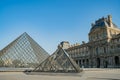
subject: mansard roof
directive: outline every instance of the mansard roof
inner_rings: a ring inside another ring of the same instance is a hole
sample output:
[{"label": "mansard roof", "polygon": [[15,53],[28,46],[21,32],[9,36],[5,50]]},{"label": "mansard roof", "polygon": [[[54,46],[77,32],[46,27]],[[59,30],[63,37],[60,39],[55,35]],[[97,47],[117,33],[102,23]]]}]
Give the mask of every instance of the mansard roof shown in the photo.
[{"label": "mansard roof", "polygon": [[[92,22],[92,27],[90,31],[92,31],[96,29],[97,28],[107,27],[111,27],[110,24],[109,18],[103,18],[105,17],[98,19],[100,20],[95,21],[94,25]],[[117,25],[112,22],[111,23],[113,28],[118,28]]]}]

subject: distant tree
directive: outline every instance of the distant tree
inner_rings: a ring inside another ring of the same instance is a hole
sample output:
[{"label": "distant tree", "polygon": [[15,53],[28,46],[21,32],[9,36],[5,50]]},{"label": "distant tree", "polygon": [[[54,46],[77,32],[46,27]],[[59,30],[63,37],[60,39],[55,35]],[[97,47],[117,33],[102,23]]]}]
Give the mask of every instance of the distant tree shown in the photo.
[{"label": "distant tree", "polygon": [[14,59],[16,60],[12,60],[14,61],[12,62],[15,68],[16,67],[20,67],[21,63],[21,61],[17,59]]},{"label": "distant tree", "polygon": [[0,67],[3,67],[4,65],[4,61],[2,60],[0,60]]},{"label": "distant tree", "polygon": [[4,61],[4,65],[7,67],[11,66],[13,64],[11,59],[7,59]]}]

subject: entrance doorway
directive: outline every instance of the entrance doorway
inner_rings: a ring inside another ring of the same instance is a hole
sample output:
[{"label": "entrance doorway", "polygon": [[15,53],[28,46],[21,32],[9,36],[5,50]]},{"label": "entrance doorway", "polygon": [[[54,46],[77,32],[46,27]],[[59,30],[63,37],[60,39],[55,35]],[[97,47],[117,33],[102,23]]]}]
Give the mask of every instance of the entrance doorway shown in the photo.
[{"label": "entrance doorway", "polygon": [[81,60],[79,60],[79,65],[81,65]]},{"label": "entrance doorway", "polygon": [[89,60],[87,58],[86,63],[87,67],[86,65],[87,69],[89,66]]},{"label": "entrance doorway", "polygon": [[114,59],[115,61],[115,65],[118,66],[119,66],[119,57],[117,56],[116,55]]},{"label": "entrance doorway", "polygon": [[97,68],[100,68],[100,58],[97,58]]}]

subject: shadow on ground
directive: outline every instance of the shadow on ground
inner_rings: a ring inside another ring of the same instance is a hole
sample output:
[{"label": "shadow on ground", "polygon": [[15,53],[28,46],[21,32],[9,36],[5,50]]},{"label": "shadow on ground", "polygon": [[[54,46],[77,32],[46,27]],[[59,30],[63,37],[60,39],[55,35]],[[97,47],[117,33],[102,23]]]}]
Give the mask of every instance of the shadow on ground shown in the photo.
[{"label": "shadow on ground", "polygon": [[77,76],[81,77],[84,73],[84,71],[83,71],[79,73],[60,73],[56,72],[58,73],[52,72],[24,72],[25,74],[30,75],[42,75],[55,76]]},{"label": "shadow on ground", "polygon": [[85,80],[120,80],[120,79],[116,79],[110,78],[99,78],[93,77],[89,77]]}]

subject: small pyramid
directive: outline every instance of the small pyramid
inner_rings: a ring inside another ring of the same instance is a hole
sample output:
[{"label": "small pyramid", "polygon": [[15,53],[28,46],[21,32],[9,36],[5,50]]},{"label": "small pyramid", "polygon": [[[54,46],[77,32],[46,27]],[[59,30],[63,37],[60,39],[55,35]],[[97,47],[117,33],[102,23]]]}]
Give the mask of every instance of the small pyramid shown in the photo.
[{"label": "small pyramid", "polygon": [[40,46],[25,32],[7,46],[0,51],[0,67],[13,67],[17,68],[15,67],[22,68],[20,67],[27,68],[33,67],[33,68],[37,66],[49,56],[49,54]]},{"label": "small pyramid", "polygon": [[67,52],[63,49],[62,48],[58,48],[55,52],[44,61],[37,67],[32,71],[36,71],[40,72],[38,71],[43,72],[80,72],[83,70],[81,69],[80,68],[76,63],[77,62],[74,62],[72,58],[71,59]]}]

